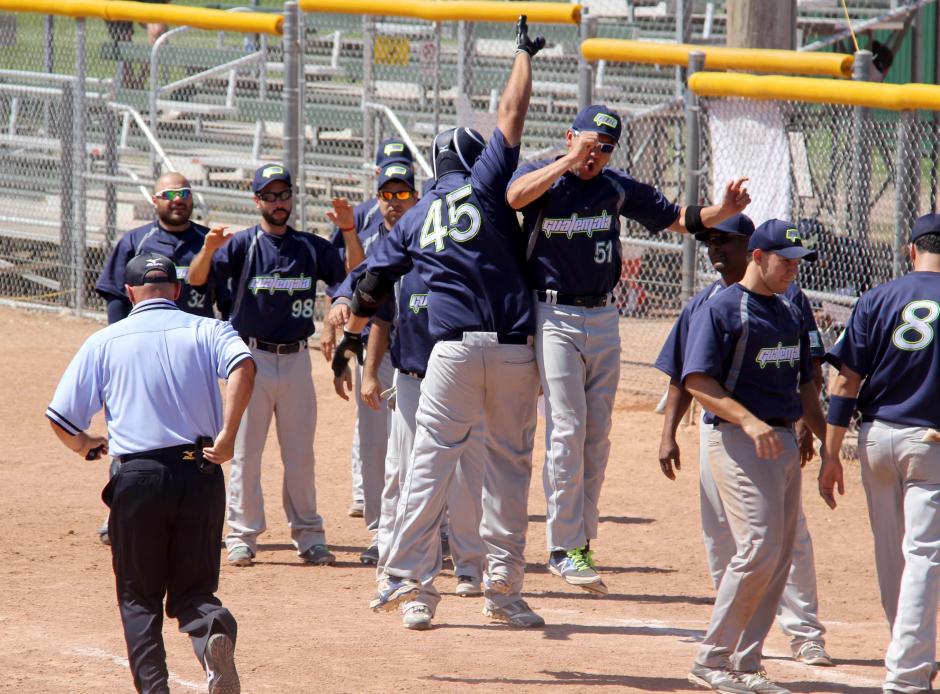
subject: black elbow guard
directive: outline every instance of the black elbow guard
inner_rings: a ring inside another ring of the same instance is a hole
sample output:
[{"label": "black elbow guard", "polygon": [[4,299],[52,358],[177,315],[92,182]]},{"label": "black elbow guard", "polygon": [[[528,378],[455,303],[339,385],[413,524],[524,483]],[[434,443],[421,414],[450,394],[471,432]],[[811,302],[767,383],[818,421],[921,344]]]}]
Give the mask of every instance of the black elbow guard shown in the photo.
[{"label": "black elbow guard", "polygon": [[389,280],[381,273],[377,274],[367,270],[360,278],[356,286],[350,307],[353,314],[360,317],[371,317],[382,304],[386,297],[390,295],[395,284]]},{"label": "black elbow guard", "polygon": [[708,230],[701,220],[701,214],[702,206],[694,205],[688,205],[685,209],[685,216],[684,225],[689,234],[695,234]]}]

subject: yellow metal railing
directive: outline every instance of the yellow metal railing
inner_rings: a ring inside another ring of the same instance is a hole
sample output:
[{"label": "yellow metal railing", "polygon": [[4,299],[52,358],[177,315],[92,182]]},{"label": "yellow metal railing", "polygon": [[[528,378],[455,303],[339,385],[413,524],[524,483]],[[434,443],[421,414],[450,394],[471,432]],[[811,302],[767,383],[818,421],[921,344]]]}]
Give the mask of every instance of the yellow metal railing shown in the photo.
[{"label": "yellow metal railing", "polygon": [[420,0],[391,4],[386,0],[299,0],[302,11],[308,12],[409,17],[433,21],[462,21],[515,22],[520,15],[526,15],[529,23],[549,23],[576,24],[580,22],[581,5],[560,2],[499,2],[491,0],[444,0],[434,1]]},{"label": "yellow metal railing", "polygon": [[175,5],[146,3],[121,0],[0,0],[0,11],[78,17],[92,17],[113,21],[126,21],[186,26],[202,29],[280,35],[282,31],[283,15],[254,12],[230,12],[222,10]]},{"label": "yellow metal railing", "polygon": [[705,53],[705,68],[711,70],[748,70],[757,72],[850,77],[854,60],[852,55],[832,53],[816,53],[782,50],[733,48],[687,44],[670,44],[642,41],[595,38],[584,41],[581,46],[582,55],[589,61],[603,60],[665,65],[688,66],[689,54],[694,51]]},{"label": "yellow metal railing", "polygon": [[892,110],[940,110],[940,86],[921,84],[894,84],[818,79],[797,77],[698,72],[689,77],[689,88],[699,96],[741,97],[763,100],[797,101],[855,106]]}]

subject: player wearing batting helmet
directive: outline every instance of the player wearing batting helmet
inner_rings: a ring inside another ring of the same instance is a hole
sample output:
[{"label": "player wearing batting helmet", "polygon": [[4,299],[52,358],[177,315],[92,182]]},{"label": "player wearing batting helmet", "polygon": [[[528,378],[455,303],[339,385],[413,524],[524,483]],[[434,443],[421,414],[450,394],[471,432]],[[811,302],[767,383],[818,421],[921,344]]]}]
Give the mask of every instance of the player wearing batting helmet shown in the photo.
[{"label": "player wearing batting helmet", "polygon": [[831,400],[827,417],[829,425],[818,489],[830,508],[836,508],[835,492],[844,493],[843,471],[838,457],[846,429],[856,408],[863,419],[858,434],[858,453],[874,539],[875,559],[882,604],[892,632],[886,656],[885,692],[930,692],[936,672],[937,597],[940,586],[940,458],[940,340],[936,339],[937,321],[940,316],[940,214],[930,214],[917,219],[912,228],[910,248],[913,272],[870,290],[859,298],[846,328],[826,358],[839,369],[831,385]]},{"label": "player wearing batting helmet", "polygon": [[535,349],[545,404],[546,430],[543,482],[547,506],[546,526],[550,572],[588,592],[603,595],[609,590],[596,570],[590,541],[597,538],[600,494],[610,451],[609,431],[620,371],[619,313],[610,296],[621,276],[620,215],[633,219],[650,230],[699,231],[743,210],[749,201],[743,178],[728,185],[721,205],[680,207],[668,201],[658,190],[608,166],[622,132],[621,116],[605,106],[593,105],[580,112],[566,133],[567,155],[526,164],[517,169],[505,194],[511,208],[522,211],[527,242],[527,275],[537,297]]},{"label": "player wearing batting helmet", "polygon": [[705,422],[712,426],[708,440],[708,460],[735,542],[735,553],[720,580],[710,623],[689,676],[690,682],[722,692],[784,694],[788,691],[767,678],[761,666],[763,643],[770,629],[791,568],[801,497],[801,455],[793,425],[802,417],[819,439],[825,438],[825,426],[811,367],[809,329],[800,310],[782,295],[797,276],[800,260],[815,260],[816,252],[804,247],[794,224],[774,219],[760,225],[747,242],[751,257],[741,281],[717,293],[692,316],[681,376],[682,384],[706,410]]},{"label": "player wearing batting helmet", "polygon": [[[658,357],[655,366],[670,377],[659,458],[661,469],[666,477],[674,480],[680,467],[680,453],[676,438],[677,427],[691,403],[692,397],[680,382],[691,319],[712,297],[743,278],[748,261],[747,245],[755,226],[747,215],[739,214],[695,236],[706,246],[710,261],[721,277],[700,292],[684,307]],[[793,563],[777,612],[778,624],[789,637],[794,659],[806,664],[826,666],[834,664],[825,650],[825,629],[819,620],[816,577],[812,540],[800,505]],[[708,435],[714,426],[700,422],[700,444],[699,459],[701,515],[708,565],[716,590],[736,550],[735,541],[708,461]],[[794,281],[782,295],[799,308],[809,329],[810,353],[815,366],[824,353],[810,303]],[[804,466],[814,453],[812,433],[804,425],[798,433]]]},{"label": "player wearing batting helmet", "polygon": [[434,599],[433,579],[441,568],[437,537],[450,480],[473,429],[482,423],[487,433],[486,481],[492,491],[484,496],[484,515],[481,532],[489,550],[484,615],[520,627],[539,627],[545,623],[523,600],[524,553],[538,374],[532,344],[534,324],[531,296],[523,277],[519,228],[514,211],[505,203],[505,189],[518,162],[521,137],[531,91],[531,57],[544,46],[544,38],[530,39],[524,16],[517,23],[517,50],[511,73],[499,103],[496,128],[487,144],[473,129],[457,128],[437,135],[433,144],[436,184],[371,250],[365,274],[356,286],[351,319],[334,358],[334,373],[342,373],[350,356],[361,351],[360,330],[391,292],[395,280],[416,267],[428,286],[429,329],[435,341],[422,387],[410,473],[401,492],[400,517],[391,539],[386,571],[389,578],[372,603],[374,609],[389,609],[424,592]]}]

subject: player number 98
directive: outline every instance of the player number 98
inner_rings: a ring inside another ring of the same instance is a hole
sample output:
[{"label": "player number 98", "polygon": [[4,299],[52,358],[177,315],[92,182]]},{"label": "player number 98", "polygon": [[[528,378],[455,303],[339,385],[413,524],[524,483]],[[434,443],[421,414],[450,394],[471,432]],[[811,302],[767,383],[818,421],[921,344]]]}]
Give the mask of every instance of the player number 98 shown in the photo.
[{"label": "player number 98", "polygon": [[291,307],[291,315],[295,318],[312,318],[314,313],[314,300],[310,298],[302,300],[298,299],[294,301]]}]

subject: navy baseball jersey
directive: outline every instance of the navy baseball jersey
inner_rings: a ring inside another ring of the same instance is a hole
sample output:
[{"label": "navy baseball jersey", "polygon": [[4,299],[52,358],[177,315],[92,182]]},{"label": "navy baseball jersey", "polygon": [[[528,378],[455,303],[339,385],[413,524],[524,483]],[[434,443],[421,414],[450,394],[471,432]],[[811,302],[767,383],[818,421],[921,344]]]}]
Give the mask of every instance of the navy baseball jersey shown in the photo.
[{"label": "navy baseball jersey", "polygon": [[425,375],[432,350],[435,342],[430,333],[428,308],[429,292],[428,287],[417,270],[413,270],[401,278],[398,285],[397,312],[393,330],[390,350],[392,363],[399,370],[412,373],[421,377]]},{"label": "navy baseball jersey", "polygon": [[[587,182],[567,171],[539,198],[523,208],[523,226],[529,245],[528,276],[531,287],[540,290],[548,289],[575,295],[602,295],[612,291],[621,277],[620,215],[633,219],[654,232],[666,228],[679,218],[680,207],[670,202],[652,186],[636,181],[623,171],[607,168]],[[516,171],[512,180],[548,165],[549,159],[525,164]]]},{"label": "navy baseball jersey", "polygon": [[436,340],[455,339],[464,331],[483,331],[515,336],[528,336],[534,334],[534,319],[531,292],[526,285],[522,270],[523,242],[515,212],[505,203],[505,189],[518,161],[519,147],[511,147],[497,128],[469,174],[453,171],[440,176],[435,187],[400,219],[388,236],[373,245],[366,264],[371,271],[395,280],[416,267],[428,288],[429,331]]},{"label": "navy baseball jersey", "polygon": [[125,293],[124,269],[130,259],[145,252],[154,252],[170,258],[177,267],[177,275],[182,283],[181,294],[176,303],[179,308],[194,315],[213,317],[214,284],[212,280],[199,287],[193,287],[186,282],[189,267],[194,256],[202,249],[204,238],[208,231],[207,227],[194,223],[185,231],[176,233],[165,230],[156,223],[151,223],[129,231],[118,241],[103,268],[95,289],[104,299],[119,298],[126,302],[128,312],[132,307]]},{"label": "navy baseball jersey", "polygon": [[[802,405],[798,390],[799,385],[812,380],[808,331],[800,309],[787,299],[779,295],[765,296],[750,292],[737,283],[717,293],[692,316],[681,376],[683,382],[690,374],[702,373],[712,377],[728,391],[734,399],[761,420],[780,419],[792,422],[802,417]],[[712,413],[705,412],[705,423],[714,423],[719,420]]]},{"label": "navy baseball jersey", "polygon": [[940,410],[937,405],[937,385],[940,381],[940,340],[936,340],[937,321],[940,316],[940,273],[921,271],[913,272],[872,289],[860,297],[842,334],[826,358],[837,365],[844,364],[865,379],[858,397],[857,406],[862,415],[908,426],[940,428]]},{"label": "navy baseball jersey", "polygon": [[[719,279],[695,295],[683,309],[673,326],[666,340],[655,363],[655,367],[674,379],[679,379],[682,374],[685,348],[687,343],[690,323],[693,315],[707,301],[726,287]],[[826,355],[810,303],[795,281],[789,285],[783,296],[790,300],[800,311],[803,316],[804,324],[807,328],[810,345],[810,357],[821,359]]]},{"label": "navy baseball jersey", "polygon": [[321,279],[328,284],[340,283],[345,274],[344,263],[338,251],[326,240],[311,234],[298,232],[290,227],[280,236],[266,233],[257,225],[235,234],[213,257],[213,270],[220,281],[231,280],[232,304],[230,320],[240,335],[277,343],[297,342],[310,336],[314,331],[313,316],[316,297],[316,282]]},{"label": "navy baseball jersey", "polygon": [[[378,208],[378,202],[375,198],[371,198],[354,206],[353,210],[354,218],[354,227],[360,232],[358,232],[365,251],[368,252],[367,242],[371,244],[372,240],[369,236],[363,238],[363,231],[368,227],[377,219],[381,221],[382,216]],[[345,254],[345,241],[341,232],[338,227],[335,226],[329,241],[343,254]]]}]

